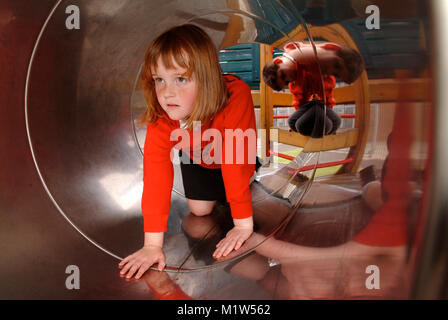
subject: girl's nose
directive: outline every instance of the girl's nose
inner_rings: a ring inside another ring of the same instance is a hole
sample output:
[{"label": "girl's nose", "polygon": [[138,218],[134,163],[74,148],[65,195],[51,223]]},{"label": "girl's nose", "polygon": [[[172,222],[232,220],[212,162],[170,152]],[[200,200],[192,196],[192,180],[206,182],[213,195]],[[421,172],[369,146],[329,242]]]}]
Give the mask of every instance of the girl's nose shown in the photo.
[{"label": "girl's nose", "polygon": [[175,95],[175,89],[173,84],[171,84],[167,83],[164,91],[164,97],[166,98],[171,97]]}]

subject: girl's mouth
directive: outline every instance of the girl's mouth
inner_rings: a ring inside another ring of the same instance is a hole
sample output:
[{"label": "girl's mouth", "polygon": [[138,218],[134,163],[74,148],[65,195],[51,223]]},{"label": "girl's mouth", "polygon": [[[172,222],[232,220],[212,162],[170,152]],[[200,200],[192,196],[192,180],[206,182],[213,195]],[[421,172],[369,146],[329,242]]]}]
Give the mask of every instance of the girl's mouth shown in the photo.
[{"label": "girl's mouth", "polygon": [[173,108],[180,107],[179,105],[175,104],[167,104],[167,107]]}]

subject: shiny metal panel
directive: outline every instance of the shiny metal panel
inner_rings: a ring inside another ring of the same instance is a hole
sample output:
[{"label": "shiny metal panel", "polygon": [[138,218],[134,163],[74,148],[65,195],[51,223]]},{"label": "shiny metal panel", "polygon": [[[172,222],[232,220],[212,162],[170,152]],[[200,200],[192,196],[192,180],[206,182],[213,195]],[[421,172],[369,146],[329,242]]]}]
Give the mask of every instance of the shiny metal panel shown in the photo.
[{"label": "shiny metal panel", "polygon": [[434,73],[434,108],[433,112],[438,116],[434,118],[433,127],[433,139],[432,146],[434,151],[431,155],[431,179],[428,183],[428,187],[431,191],[426,196],[425,206],[428,211],[426,223],[422,225],[419,231],[419,249],[416,254],[416,259],[420,259],[421,263],[416,266],[416,275],[413,284],[413,298],[420,299],[448,299],[448,279],[446,269],[448,261],[447,252],[447,246],[448,242],[446,230],[447,222],[447,185],[448,179],[446,164],[448,157],[446,145],[448,134],[446,124],[448,116],[445,104],[447,93],[445,83],[447,82],[448,62],[447,47],[448,39],[445,31],[447,26],[446,17],[448,10],[447,2],[432,1],[432,14],[434,21],[434,34],[436,41],[433,51],[432,69]]}]

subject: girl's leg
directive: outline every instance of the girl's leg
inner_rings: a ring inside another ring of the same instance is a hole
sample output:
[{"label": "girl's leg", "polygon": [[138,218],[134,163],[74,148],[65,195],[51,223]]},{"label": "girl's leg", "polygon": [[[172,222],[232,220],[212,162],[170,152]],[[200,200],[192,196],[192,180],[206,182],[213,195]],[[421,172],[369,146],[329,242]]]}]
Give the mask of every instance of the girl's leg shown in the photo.
[{"label": "girl's leg", "polygon": [[[313,106],[298,119],[295,125],[297,131],[303,135],[308,136],[315,138],[321,138],[324,134],[328,134],[334,131],[334,122],[328,117],[330,116],[324,114],[324,106],[322,101],[316,101],[312,101],[307,104]],[[327,111],[335,119],[340,118],[334,111],[327,107]],[[324,124],[325,126],[325,133],[324,130]]]},{"label": "girl's leg", "polygon": [[[188,164],[181,162],[180,164],[183,184],[187,203],[192,214],[196,216],[204,216],[209,214],[212,212],[217,200],[225,201],[225,189],[221,171],[220,169],[210,169],[202,167],[198,164],[191,162]],[[188,156],[180,151],[178,156],[188,158]]]},{"label": "girl's leg", "polygon": [[314,108],[310,108],[296,121],[295,125],[296,131],[303,135],[307,136],[311,136],[312,133],[315,126],[316,113],[316,109]]},{"label": "girl's leg", "polygon": [[340,127],[341,123],[341,119],[339,116],[333,109],[326,107],[326,117],[329,118],[332,123],[332,129],[327,131],[329,132],[326,134],[331,134],[335,132]]},{"label": "girl's leg", "polygon": [[308,109],[303,108],[301,107],[292,114],[290,116],[288,119],[288,124],[289,126],[292,130],[297,132],[296,126],[295,125],[298,119],[303,116],[303,115]]},{"label": "girl's leg", "polygon": [[305,112],[307,112],[312,106],[313,105],[308,103],[303,105],[292,114],[290,116],[288,119],[288,122],[289,126],[292,130],[297,132],[296,125],[297,120],[303,116]]},{"label": "girl's leg", "polygon": [[192,214],[196,216],[203,216],[207,215],[211,213],[215,204],[216,204],[216,200],[212,201],[204,200],[198,200],[188,199],[187,197],[187,203]]}]

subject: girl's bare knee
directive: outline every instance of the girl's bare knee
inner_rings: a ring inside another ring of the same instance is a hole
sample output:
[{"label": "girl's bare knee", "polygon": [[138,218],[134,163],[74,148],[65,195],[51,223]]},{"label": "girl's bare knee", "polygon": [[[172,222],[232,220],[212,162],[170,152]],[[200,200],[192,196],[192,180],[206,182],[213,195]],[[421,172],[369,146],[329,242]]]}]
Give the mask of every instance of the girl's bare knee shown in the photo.
[{"label": "girl's bare knee", "polygon": [[203,216],[207,215],[211,213],[216,202],[216,201],[196,200],[187,199],[187,202],[190,209],[191,213],[197,216]]}]

